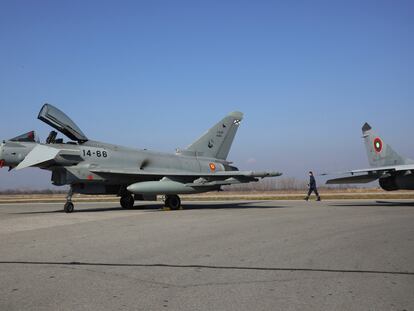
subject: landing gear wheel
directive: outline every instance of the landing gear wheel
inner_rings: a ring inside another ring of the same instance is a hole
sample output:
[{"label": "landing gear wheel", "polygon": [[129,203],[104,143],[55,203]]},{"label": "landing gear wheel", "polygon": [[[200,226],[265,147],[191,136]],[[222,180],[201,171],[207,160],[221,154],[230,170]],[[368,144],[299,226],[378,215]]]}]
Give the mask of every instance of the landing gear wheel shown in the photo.
[{"label": "landing gear wheel", "polygon": [[72,213],[74,210],[74,204],[72,203],[73,189],[72,184],[71,186],[68,193],[66,198],[66,202],[64,206],[64,212],[67,213]]},{"label": "landing gear wheel", "polygon": [[180,209],[181,205],[181,201],[178,195],[167,195],[165,199],[165,206],[170,208],[172,210],[176,210]]},{"label": "landing gear wheel", "polygon": [[128,209],[133,208],[134,204],[135,201],[133,196],[131,195],[125,195],[127,196],[122,196],[120,200],[120,203],[123,208]]},{"label": "landing gear wheel", "polygon": [[72,213],[74,210],[74,204],[71,202],[66,202],[64,206],[64,212],[67,213]]}]

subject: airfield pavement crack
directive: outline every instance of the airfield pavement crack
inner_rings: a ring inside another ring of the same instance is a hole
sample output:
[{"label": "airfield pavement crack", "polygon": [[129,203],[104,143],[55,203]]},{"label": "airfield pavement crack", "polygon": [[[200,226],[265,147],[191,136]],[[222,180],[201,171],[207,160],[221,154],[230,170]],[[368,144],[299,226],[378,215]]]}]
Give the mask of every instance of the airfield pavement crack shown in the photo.
[{"label": "airfield pavement crack", "polygon": [[293,268],[271,267],[259,267],[237,266],[202,265],[189,265],[167,264],[136,264],[118,263],[80,262],[76,261],[66,262],[38,261],[0,261],[0,265],[10,264],[21,265],[43,265],[66,266],[96,266],[119,267],[143,267],[176,268],[192,268],[201,269],[224,270],[239,270],[272,271],[279,271],[302,272],[312,272],[335,273],[348,273],[371,274],[379,274],[402,275],[414,276],[414,272],[408,271],[395,271],[373,270],[338,269],[308,268]]}]

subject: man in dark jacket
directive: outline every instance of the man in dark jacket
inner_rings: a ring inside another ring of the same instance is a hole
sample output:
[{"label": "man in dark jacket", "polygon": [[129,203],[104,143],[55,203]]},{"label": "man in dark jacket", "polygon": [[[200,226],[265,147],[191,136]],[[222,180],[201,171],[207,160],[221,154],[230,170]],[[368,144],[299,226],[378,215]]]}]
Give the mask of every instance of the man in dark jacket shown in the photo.
[{"label": "man in dark jacket", "polygon": [[310,196],[313,191],[317,197],[317,201],[321,201],[321,199],[318,192],[316,184],[316,181],[312,171],[309,171],[309,176],[310,178],[308,186],[309,186],[308,194],[305,199],[307,201],[308,201]]}]

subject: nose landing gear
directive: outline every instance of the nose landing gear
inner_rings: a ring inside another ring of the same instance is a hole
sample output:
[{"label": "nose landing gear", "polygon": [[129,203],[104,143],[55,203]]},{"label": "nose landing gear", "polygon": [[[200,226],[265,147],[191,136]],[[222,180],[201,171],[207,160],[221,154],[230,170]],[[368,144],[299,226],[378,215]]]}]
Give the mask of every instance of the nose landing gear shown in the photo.
[{"label": "nose landing gear", "polygon": [[64,212],[67,213],[72,213],[74,210],[74,204],[72,202],[73,191],[72,187],[71,187],[68,193],[66,198],[66,202],[64,206]]}]

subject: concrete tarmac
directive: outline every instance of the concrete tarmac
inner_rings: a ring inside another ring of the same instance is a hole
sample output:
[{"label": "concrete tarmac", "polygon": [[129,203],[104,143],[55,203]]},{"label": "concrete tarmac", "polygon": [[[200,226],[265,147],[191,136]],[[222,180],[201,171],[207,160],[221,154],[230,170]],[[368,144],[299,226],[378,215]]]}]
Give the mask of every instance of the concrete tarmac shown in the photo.
[{"label": "concrete tarmac", "polygon": [[124,210],[114,203],[76,204],[74,214],[62,213],[63,204],[12,204],[0,205],[0,310],[299,310],[414,310],[414,203],[407,201],[346,201],[307,202],[299,201],[201,202],[184,202],[184,211],[159,211],[160,205],[140,206],[130,210]]}]

